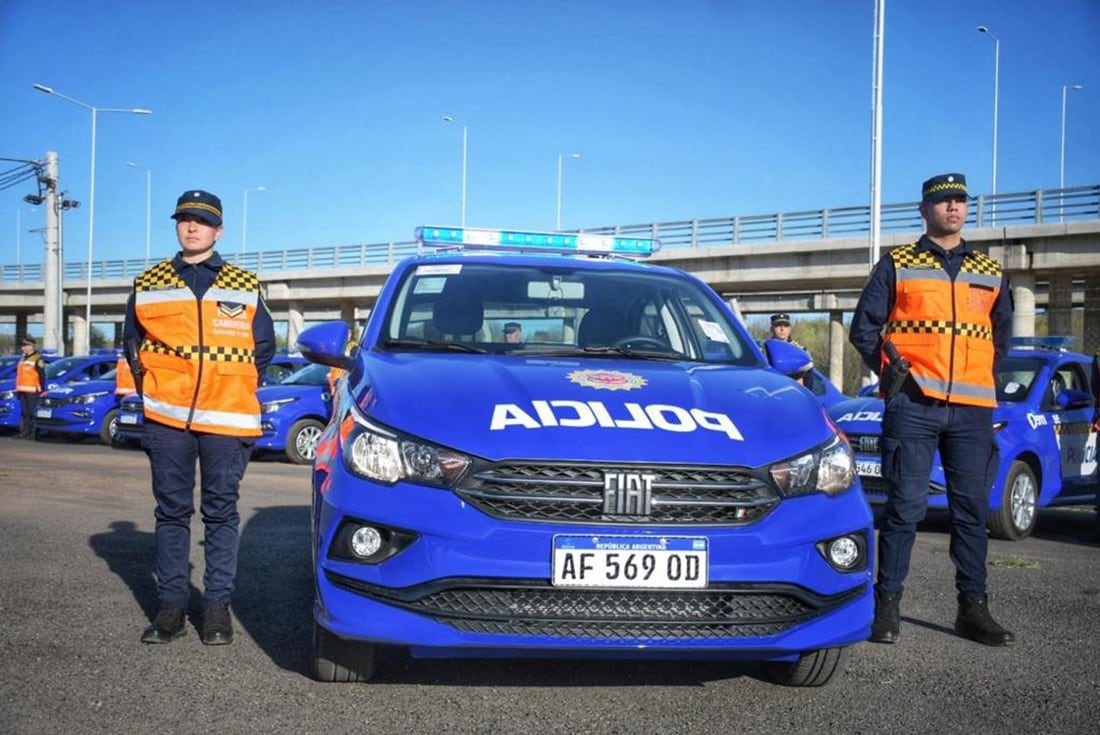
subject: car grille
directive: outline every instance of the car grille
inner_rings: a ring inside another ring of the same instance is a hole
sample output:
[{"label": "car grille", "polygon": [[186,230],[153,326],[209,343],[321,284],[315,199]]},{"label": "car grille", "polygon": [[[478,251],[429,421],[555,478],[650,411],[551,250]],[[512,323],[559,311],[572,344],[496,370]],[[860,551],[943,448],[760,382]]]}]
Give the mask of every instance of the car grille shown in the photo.
[{"label": "car grille", "polygon": [[865,584],[832,596],[817,595],[796,585],[711,584],[707,589],[686,591],[620,590],[583,590],[556,588],[546,584],[492,580],[450,580],[445,583],[397,590],[384,588],[326,571],[326,576],[333,584],[373,599],[429,617],[465,633],[592,639],[619,642],[650,642],[674,640],[758,637],[775,635],[827,613],[865,593]]},{"label": "car grille", "polygon": [[[463,499],[488,514],[503,519],[565,523],[620,523],[674,525],[741,525],[759,520],[779,502],[779,496],[764,472],[736,467],[662,466],[509,462],[485,464],[476,468],[456,491]],[[605,475],[619,473],[644,473],[652,477],[650,506],[644,514],[613,514],[605,511]]]},{"label": "car grille", "polygon": [[877,455],[881,453],[880,446],[880,436],[877,434],[847,434],[851,446],[854,452],[862,454],[873,454]]},{"label": "car grille", "polygon": [[38,402],[38,407],[47,408],[55,408],[67,405],[69,401],[69,398],[55,397],[51,397],[47,395],[41,395]]}]

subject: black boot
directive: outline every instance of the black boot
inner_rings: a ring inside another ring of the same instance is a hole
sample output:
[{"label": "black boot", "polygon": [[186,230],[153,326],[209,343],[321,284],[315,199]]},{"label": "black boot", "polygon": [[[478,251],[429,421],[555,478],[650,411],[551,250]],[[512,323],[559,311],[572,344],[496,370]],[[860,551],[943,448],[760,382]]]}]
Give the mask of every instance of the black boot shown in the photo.
[{"label": "black boot", "polygon": [[186,618],[184,610],[173,608],[162,608],[158,613],[152,624],[145,629],[141,638],[141,642],[156,644],[168,643],[186,634]]},{"label": "black boot", "polygon": [[228,606],[222,605],[204,610],[203,615],[202,643],[209,645],[227,645],[232,643],[234,634]]},{"label": "black boot", "polygon": [[958,600],[959,606],[955,626],[956,635],[990,646],[1004,646],[1012,644],[1015,640],[1014,635],[996,622],[992,617],[988,608],[988,599],[986,595],[970,595],[960,594]]},{"label": "black boot", "polygon": [[896,643],[900,633],[900,601],[903,593],[883,591],[876,588],[875,593],[875,613],[871,628],[870,641],[884,643]]}]

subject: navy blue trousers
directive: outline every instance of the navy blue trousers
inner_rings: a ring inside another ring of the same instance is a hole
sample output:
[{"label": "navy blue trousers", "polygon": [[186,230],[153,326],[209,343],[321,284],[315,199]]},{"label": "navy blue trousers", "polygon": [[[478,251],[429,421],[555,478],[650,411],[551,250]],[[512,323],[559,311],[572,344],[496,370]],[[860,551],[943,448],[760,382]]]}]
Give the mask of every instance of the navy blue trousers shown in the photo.
[{"label": "navy blue trousers", "polygon": [[988,498],[997,459],[994,443],[991,408],[942,404],[915,399],[903,392],[887,401],[883,422],[882,451],[882,473],[887,486],[888,498],[880,523],[878,542],[878,570],[876,587],[881,591],[900,593],[909,570],[917,523],[925,517],[935,450],[939,449],[945,473],[950,521],[950,556],[956,568],[956,588],[960,594],[985,595],[986,579]]},{"label": "navy blue trousers", "polygon": [[146,421],[143,446],[150,461],[155,508],[155,568],[160,606],[187,609],[190,595],[190,523],[195,510],[194,500],[196,460],[201,473],[200,510],[204,528],[204,550],[205,564],[202,599],[203,609],[228,604],[234,589],[239,547],[239,516],[237,506],[240,485],[255,441],[231,436],[190,432]]}]

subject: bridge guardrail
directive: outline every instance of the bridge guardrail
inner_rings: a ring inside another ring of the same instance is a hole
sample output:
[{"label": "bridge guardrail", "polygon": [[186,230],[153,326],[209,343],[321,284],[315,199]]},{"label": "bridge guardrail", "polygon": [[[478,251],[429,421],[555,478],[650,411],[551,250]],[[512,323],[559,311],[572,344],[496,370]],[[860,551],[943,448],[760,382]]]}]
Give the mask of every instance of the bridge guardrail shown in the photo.
[{"label": "bridge guardrail", "polygon": [[[870,233],[870,206],[863,206],[709,219],[612,226],[581,229],[585,233],[631,235],[660,238],[663,249],[695,248],[857,236]],[[978,196],[972,204],[966,225],[972,227],[1100,219],[1100,184],[1070,188]],[[260,273],[351,267],[389,267],[418,251],[418,243],[410,241],[261,251],[241,254],[223,253],[224,259]],[[880,229],[882,233],[919,232],[924,228],[915,202],[881,205]],[[134,278],[159,259],[100,260],[92,263],[92,280],[114,280]],[[0,282],[42,281],[44,266],[40,264],[0,265]],[[64,263],[63,282],[88,282],[88,261]]]}]

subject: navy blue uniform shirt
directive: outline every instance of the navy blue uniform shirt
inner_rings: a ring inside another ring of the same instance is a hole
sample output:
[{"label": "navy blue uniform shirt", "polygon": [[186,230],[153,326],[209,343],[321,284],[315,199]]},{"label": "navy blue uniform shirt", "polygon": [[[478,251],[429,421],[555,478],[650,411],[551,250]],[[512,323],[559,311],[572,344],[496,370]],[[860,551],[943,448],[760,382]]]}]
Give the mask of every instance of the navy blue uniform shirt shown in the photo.
[{"label": "navy blue uniform shirt", "polygon": [[[896,273],[893,261],[889,254],[884,254],[877,264],[862,292],[851,322],[849,340],[871,371],[877,375],[882,365],[881,349],[883,329],[895,305],[896,293]],[[1003,274],[1000,290],[991,310],[992,334],[996,361],[1008,353],[1011,342],[1013,307],[1007,274]],[[966,257],[974,252],[965,240],[952,250],[946,250],[924,235],[917,243],[917,252],[930,252],[954,282]]]},{"label": "navy blue uniform shirt", "polygon": [[[172,262],[173,268],[194,294],[197,302],[203,297],[216,278],[224,262],[217,252],[201,263],[191,264],[184,262],[181,252],[176,254]],[[262,376],[275,354],[277,345],[275,339],[273,322],[262,297],[257,302],[256,314],[253,323],[253,337],[255,344],[255,364],[258,375]],[[145,332],[136,317],[133,292],[127,302],[123,334],[124,344],[133,338],[139,342],[145,338]]]}]

